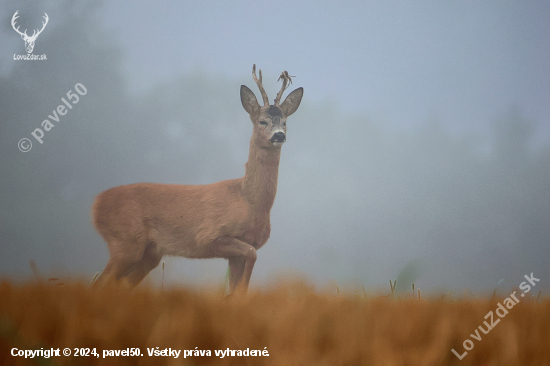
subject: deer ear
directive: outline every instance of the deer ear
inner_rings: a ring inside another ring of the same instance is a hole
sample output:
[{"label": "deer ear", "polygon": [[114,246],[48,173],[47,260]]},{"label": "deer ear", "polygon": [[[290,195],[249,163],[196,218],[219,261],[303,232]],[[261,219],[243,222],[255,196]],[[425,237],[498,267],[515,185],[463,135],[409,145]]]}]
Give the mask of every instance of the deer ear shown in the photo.
[{"label": "deer ear", "polygon": [[285,117],[287,117],[293,114],[298,108],[300,104],[303,94],[303,89],[304,88],[300,87],[289,94],[284,101],[280,106],[282,110]]},{"label": "deer ear", "polygon": [[240,94],[241,98],[241,102],[245,110],[251,115],[255,115],[259,114],[260,106],[253,92],[245,85],[241,85]]}]

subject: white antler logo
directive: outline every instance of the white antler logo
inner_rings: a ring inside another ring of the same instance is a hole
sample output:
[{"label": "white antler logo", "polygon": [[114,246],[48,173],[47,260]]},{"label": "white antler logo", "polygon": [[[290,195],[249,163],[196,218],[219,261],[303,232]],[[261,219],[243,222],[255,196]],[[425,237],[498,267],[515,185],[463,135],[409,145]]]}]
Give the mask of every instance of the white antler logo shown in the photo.
[{"label": "white antler logo", "polygon": [[16,29],[16,20],[19,16],[18,15],[18,11],[13,15],[11,23],[13,28],[16,32],[20,34],[25,43],[25,47],[28,54],[32,53],[35,43],[35,41],[42,31],[43,31],[47,24],[49,19],[47,14],[45,12],[45,22],[41,23],[43,24],[41,31],[40,29],[39,31],[35,29],[32,36],[28,36],[26,33],[26,28],[24,32],[19,31],[19,25]]}]

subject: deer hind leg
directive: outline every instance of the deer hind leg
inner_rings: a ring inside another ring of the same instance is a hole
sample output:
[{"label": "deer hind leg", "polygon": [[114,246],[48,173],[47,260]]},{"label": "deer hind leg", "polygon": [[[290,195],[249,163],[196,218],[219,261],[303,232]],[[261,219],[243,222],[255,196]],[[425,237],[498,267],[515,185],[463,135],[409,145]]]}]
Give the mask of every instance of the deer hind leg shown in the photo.
[{"label": "deer hind leg", "polygon": [[230,273],[229,278],[230,292],[231,294],[237,291],[246,293],[257,255],[254,247],[238,239],[229,237],[220,237],[212,242],[211,246],[213,250],[213,254],[217,257],[226,258],[229,262],[229,269]]},{"label": "deer hind leg", "polygon": [[115,274],[114,276],[116,266],[114,258],[111,256],[105,268],[96,280],[95,279],[94,285],[100,285],[114,280],[115,278]]},{"label": "deer hind leg", "polygon": [[[141,282],[146,275],[154,268],[158,265],[163,256],[158,252],[156,243],[149,241],[142,251],[111,251],[111,256],[108,263],[96,282],[98,284],[113,281],[119,281],[124,280],[130,287],[134,287]],[[110,242],[109,248],[119,248],[116,243]],[[135,255],[128,255],[133,252]]]},{"label": "deer hind leg", "polygon": [[104,237],[109,247],[110,255],[109,260],[105,268],[95,282],[96,285],[102,285],[106,283],[116,282],[122,278],[124,274],[128,271],[132,264],[135,260],[129,259],[127,253],[131,253],[131,251],[118,249],[125,247],[125,242]]},{"label": "deer hind leg", "polygon": [[153,242],[149,242],[146,247],[140,260],[134,263],[129,269],[126,273],[125,277],[131,286],[133,287],[139,284],[146,276],[151,270],[158,266],[162,257],[162,256],[157,250],[157,245]]}]

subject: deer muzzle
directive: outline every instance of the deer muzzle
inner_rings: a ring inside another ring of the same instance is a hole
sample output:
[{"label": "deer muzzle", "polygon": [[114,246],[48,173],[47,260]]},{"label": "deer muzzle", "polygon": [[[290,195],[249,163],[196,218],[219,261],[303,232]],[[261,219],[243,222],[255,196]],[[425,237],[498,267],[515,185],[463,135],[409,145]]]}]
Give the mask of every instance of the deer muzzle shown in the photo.
[{"label": "deer muzzle", "polygon": [[279,146],[286,141],[286,136],[284,132],[278,132],[274,133],[270,140],[274,145]]}]

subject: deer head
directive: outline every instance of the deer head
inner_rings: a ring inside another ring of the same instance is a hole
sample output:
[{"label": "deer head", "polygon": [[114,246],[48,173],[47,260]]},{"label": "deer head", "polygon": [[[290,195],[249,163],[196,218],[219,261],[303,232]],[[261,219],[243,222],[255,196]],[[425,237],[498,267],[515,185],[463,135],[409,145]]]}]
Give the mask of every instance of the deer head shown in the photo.
[{"label": "deer head", "polygon": [[249,114],[254,126],[254,134],[257,138],[257,143],[264,148],[280,148],[286,140],[286,121],[287,117],[294,113],[299,106],[303,95],[303,88],[299,88],[290,93],[286,98],[282,104],[279,104],[283,93],[287,87],[287,83],[292,80],[285,70],[280,76],[283,80],[283,84],[274,101],[274,105],[270,105],[268,98],[262,83],[262,73],[259,69],[259,80],[255,73],[255,65],[253,65],[252,75],[261,92],[264,106],[260,106],[253,92],[243,84],[240,91],[241,101],[244,108]]},{"label": "deer head", "polygon": [[11,23],[13,28],[16,32],[20,34],[25,43],[25,47],[28,54],[32,53],[35,43],[35,41],[39,35],[44,29],[47,24],[49,19],[47,14],[45,12],[45,22],[42,22],[43,26],[39,31],[35,29],[32,36],[28,36],[26,33],[27,29],[23,32],[19,31],[19,25],[17,29],[15,24],[18,17],[18,10],[13,16]]}]

